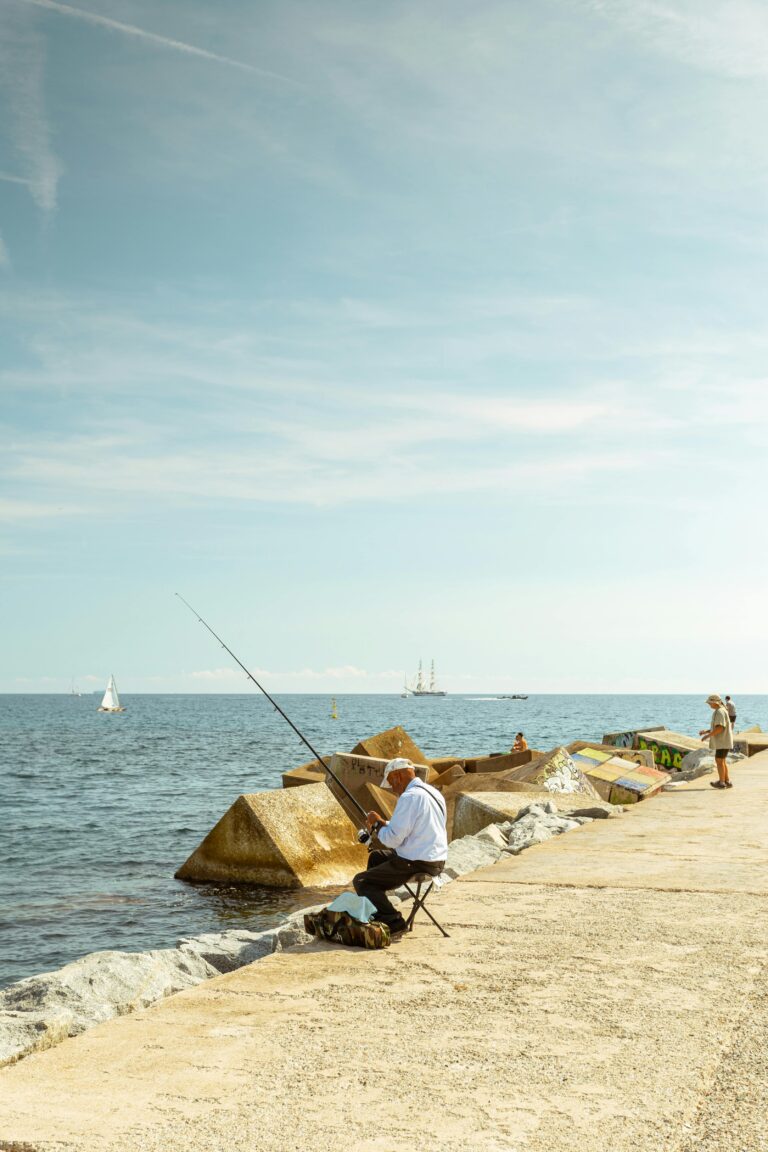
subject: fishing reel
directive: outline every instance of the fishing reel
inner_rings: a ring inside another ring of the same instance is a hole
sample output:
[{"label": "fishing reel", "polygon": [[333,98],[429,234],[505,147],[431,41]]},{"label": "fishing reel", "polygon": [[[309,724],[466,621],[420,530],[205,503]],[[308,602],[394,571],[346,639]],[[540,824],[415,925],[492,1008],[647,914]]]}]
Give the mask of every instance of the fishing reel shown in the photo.
[{"label": "fishing reel", "polygon": [[364,827],[358,830],[357,839],[361,845],[368,845],[373,835],[377,834],[378,832],[384,825],[384,821],[377,821],[370,830]]}]

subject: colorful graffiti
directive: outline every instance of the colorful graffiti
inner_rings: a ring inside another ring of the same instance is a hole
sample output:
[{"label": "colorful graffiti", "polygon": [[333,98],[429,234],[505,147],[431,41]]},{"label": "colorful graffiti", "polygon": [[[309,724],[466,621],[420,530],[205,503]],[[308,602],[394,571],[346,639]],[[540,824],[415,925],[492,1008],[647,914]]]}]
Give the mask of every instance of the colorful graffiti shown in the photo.
[{"label": "colorful graffiti", "polygon": [[633,732],[624,732],[616,735],[612,742],[614,746],[618,748],[631,749],[634,743],[634,739],[637,733]]},{"label": "colorful graffiti", "polygon": [[655,763],[662,769],[680,770],[683,758],[690,749],[680,749],[655,740],[638,732],[637,737],[638,748],[651,750]]}]

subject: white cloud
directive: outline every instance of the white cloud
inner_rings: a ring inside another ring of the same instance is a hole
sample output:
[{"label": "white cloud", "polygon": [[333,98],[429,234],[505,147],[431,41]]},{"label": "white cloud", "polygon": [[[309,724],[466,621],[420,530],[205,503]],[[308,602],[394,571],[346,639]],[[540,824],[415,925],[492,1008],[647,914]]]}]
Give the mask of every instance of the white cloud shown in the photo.
[{"label": "white cloud", "polygon": [[[650,458],[651,448],[596,451],[562,450],[542,453],[540,457],[495,463],[507,454],[498,450],[477,453],[470,458],[438,462],[415,446],[396,457],[390,452],[374,453],[361,462],[358,455],[340,451],[329,459],[327,454],[278,442],[264,444],[259,450],[235,448],[226,443],[183,452],[148,444],[105,445],[98,437],[77,436],[66,442],[19,446],[15,459],[6,461],[3,472],[11,480],[70,494],[99,493],[93,500],[103,500],[105,509],[117,494],[126,498],[152,494],[155,500],[260,503],[296,503],[323,506],[369,501],[386,503],[412,500],[414,491],[425,497],[472,493],[513,491],[518,495],[551,491],[566,479],[573,484],[597,474],[631,472]],[[308,431],[304,442],[309,445],[313,435]],[[319,443],[323,434],[313,433]]]},{"label": "white cloud", "polygon": [[[567,357],[549,376],[559,383],[544,388],[514,379],[452,383],[407,372],[413,348],[434,346],[429,326],[442,305],[436,300],[420,331],[369,379],[364,362],[345,362],[357,320],[343,307],[340,322],[309,326],[299,351],[292,336],[271,335],[286,314],[280,302],[264,301],[263,311],[221,307],[207,327],[196,324],[196,306],[184,309],[184,323],[156,308],[151,318],[127,312],[100,312],[96,301],[4,293],[0,305],[41,366],[0,373],[0,385],[53,405],[109,390],[111,418],[99,419],[93,406],[68,402],[56,430],[13,434],[0,464],[0,475],[13,490],[35,491],[42,509],[108,508],[117,498],[128,508],[148,495],[165,506],[292,503],[326,507],[359,503],[406,503],[417,493],[438,500],[464,494],[549,500],[570,499],[602,478],[603,498],[645,499],[639,477],[654,465],[662,471],[695,456],[695,437],[725,428],[745,428],[752,437],[767,400],[761,400],[762,381],[745,381],[746,365],[765,345],[764,332],[665,327],[663,313],[639,317],[632,309],[562,298],[529,301],[529,328],[540,310],[544,316],[534,338],[546,362],[556,315],[574,315],[587,360],[575,375]],[[501,293],[478,302],[478,311],[494,318],[475,338],[481,346],[509,329],[508,315],[520,302]],[[620,377],[606,381],[591,358],[602,329],[630,359]],[[444,301],[446,316],[459,326],[464,301],[452,296]],[[441,346],[449,378],[454,367]],[[746,356],[743,372],[735,370],[740,355]],[[644,323],[653,338],[640,340]],[[756,467],[739,457],[737,468]]]},{"label": "white cloud", "polygon": [[[385,676],[389,678],[402,677],[402,672],[380,672],[370,673],[353,665],[346,665],[337,667],[330,667],[320,670],[305,668],[298,670],[282,670],[278,671],[259,668],[251,669],[253,675],[257,680],[264,681],[265,685],[272,682],[299,680],[363,680],[373,676],[378,677]],[[238,669],[218,668],[214,669],[193,671],[187,675],[193,680],[219,682],[225,682],[243,679],[243,671]]]},{"label": "white cloud", "polygon": [[696,68],[730,78],[743,79],[768,77],[768,10],[764,3],[748,0],[680,0],[674,5],[653,0],[587,0],[588,7],[624,27],[632,34],[639,36],[661,54],[671,56]]},{"label": "white cloud", "polygon": [[27,13],[16,13],[12,7],[4,10],[2,33],[0,37],[0,88],[5,87],[4,114],[0,114],[7,122],[8,134],[14,145],[24,176],[10,176],[13,182],[26,183],[36,205],[46,214],[54,213],[57,203],[57,188],[62,168],[53,148],[44,95],[45,43]]},{"label": "white cloud", "polygon": [[188,42],[155,34],[132,24],[128,24],[76,7],[53,0],[20,0],[21,3],[55,12],[178,52],[206,59],[269,78],[292,84],[296,82],[285,76],[193,45]]},{"label": "white cloud", "polygon": [[64,515],[76,515],[82,513],[85,509],[72,505],[68,500],[61,503],[49,503],[12,499],[0,497],[0,522],[19,522],[54,518]]},{"label": "white cloud", "polygon": [[0,171],[0,181],[10,183],[26,186],[29,186],[30,180],[24,177],[5,172]]}]

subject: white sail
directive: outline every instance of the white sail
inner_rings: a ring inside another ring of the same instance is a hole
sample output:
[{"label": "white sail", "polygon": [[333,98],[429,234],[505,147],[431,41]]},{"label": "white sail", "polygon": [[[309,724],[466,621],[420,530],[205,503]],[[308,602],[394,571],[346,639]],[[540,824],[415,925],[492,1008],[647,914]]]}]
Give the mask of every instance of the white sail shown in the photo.
[{"label": "white sail", "polygon": [[420,659],[419,664],[418,676],[415,684],[410,690],[410,694],[416,696],[441,697],[446,696],[446,691],[437,688],[435,672],[434,660],[431,661],[431,665],[429,683],[426,682],[423,674],[422,662]]},{"label": "white sail", "polygon": [[114,677],[115,676],[111,675],[100,706],[100,710],[109,711],[121,710],[121,706]]}]

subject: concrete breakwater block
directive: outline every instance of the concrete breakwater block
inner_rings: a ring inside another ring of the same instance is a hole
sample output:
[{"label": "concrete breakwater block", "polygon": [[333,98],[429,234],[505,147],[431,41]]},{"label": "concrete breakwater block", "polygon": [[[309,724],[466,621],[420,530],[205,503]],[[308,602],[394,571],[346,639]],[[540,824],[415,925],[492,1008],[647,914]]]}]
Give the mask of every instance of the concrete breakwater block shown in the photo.
[{"label": "concrete breakwater block", "polygon": [[576,740],[565,746],[570,755],[589,749],[607,753],[608,757],[617,757],[634,765],[655,768],[655,763],[652,751],[644,749],[621,748],[599,743],[595,741],[588,741]]},{"label": "concrete breakwater block", "polygon": [[541,786],[554,793],[578,793],[598,799],[598,793],[588,779],[581,768],[577,765],[564,747],[559,747],[523,766],[509,771],[507,778]]},{"label": "concrete breakwater block", "polygon": [[392,817],[397,803],[397,798],[391,790],[385,790],[374,785],[365,783],[360,790],[360,796],[363,807],[366,811],[378,811],[387,821]]},{"label": "concrete breakwater block", "polygon": [[284,788],[316,783],[324,781],[326,773],[324,766],[319,760],[314,760],[290,770],[282,774],[282,784]]},{"label": "concrete breakwater block", "polygon": [[409,759],[415,764],[426,764],[427,760],[420,748],[414,742],[404,728],[398,726],[366,738],[358,743],[352,750],[352,754],[370,758],[388,760],[398,757],[404,757]]},{"label": "concrete breakwater block", "polygon": [[607,802],[572,794],[548,793],[540,791],[514,793],[502,792],[485,793],[481,792],[458,795],[454,817],[454,835],[457,840],[462,837],[473,836],[492,825],[516,820],[520,812],[533,805],[547,803],[552,804],[555,811],[562,813],[586,813],[594,817],[598,811],[603,811],[607,817],[615,812],[614,806]]},{"label": "concrete breakwater block", "polygon": [[568,747],[573,760],[583,771],[600,796],[605,800],[617,805],[630,804],[649,797],[660,791],[670,780],[669,774],[655,768],[652,751],[645,749],[632,751],[623,749],[618,751],[610,747],[600,747],[578,742]]},{"label": "concrete breakwater block", "polygon": [[755,728],[744,731],[734,735],[734,750],[746,756],[750,757],[758,753],[768,749],[768,733],[761,732],[756,726]]},{"label": "concrete breakwater block", "polygon": [[635,747],[639,749],[649,749],[653,754],[655,763],[657,767],[664,771],[675,771],[681,768],[682,760],[689,752],[707,748],[707,744],[701,740],[668,730],[664,729],[645,732],[638,732],[635,738]]},{"label": "concrete breakwater block", "polygon": [[636,737],[641,733],[651,733],[665,731],[665,725],[656,725],[641,728],[637,728],[613,733],[604,734],[602,740],[602,744],[618,748],[626,748],[630,749],[636,746]]},{"label": "concrete breakwater block", "polygon": [[[352,794],[365,811],[371,810],[370,796],[365,786],[374,786],[379,792],[387,759],[336,752],[331,759],[329,766],[332,772]],[[326,782],[331,792],[351,820],[359,827],[362,820],[362,816],[350,799],[330,775]],[[415,765],[417,777],[431,782],[434,777],[434,770],[426,764]]]},{"label": "concrete breakwater block", "polygon": [[266,886],[295,888],[344,884],[366,864],[367,852],[356,840],[356,827],[345,814],[325,784],[320,784],[241,795],[176,873],[178,879],[200,882],[252,883]]},{"label": "concrete breakwater block", "polygon": [[461,779],[466,775],[465,771],[459,763],[454,763],[447,768],[432,782],[435,787],[441,790]]},{"label": "concrete breakwater block", "polygon": [[451,767],[458,766],[464,769],[464,758],[458,756],[444,756],[436,758],[430,758],[428,762],[440,776]]},{"label": "concrete breakwater block", "polygon": [[447,825],[449,840],[455,838],[454,819],[455,809],[459,796],[467,793],[484,792],[489,793],[500,792],[504,793],[533,792],[547,795],[546,788],[510,778],[512,770],[498,773],[468,773],[443,787],[442,793],[447,805]]},{"label": "concrete breakwater block", "polygon": [[496,773],[519,767],[528,763],[542,754],[529,749],[521,752],[510,752],[470,758],[464,760],[465,772],[470,773]]}]

